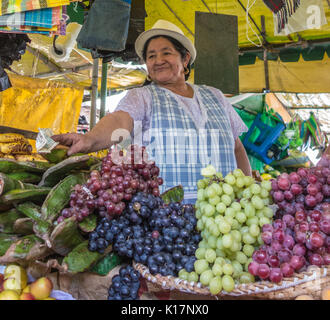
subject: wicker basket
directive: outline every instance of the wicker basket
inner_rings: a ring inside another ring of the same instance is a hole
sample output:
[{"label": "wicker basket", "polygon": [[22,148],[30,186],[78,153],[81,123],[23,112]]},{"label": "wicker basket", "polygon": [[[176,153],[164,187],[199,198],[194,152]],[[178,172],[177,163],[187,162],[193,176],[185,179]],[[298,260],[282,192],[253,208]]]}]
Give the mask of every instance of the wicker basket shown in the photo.
[{"label": "wicker basket", "polygon": [[[238,297],[242,298],[269,299],[277,299],[286,300],[293,299],[300,295],[309,295],[316,299],[320,299],[322,289],[330,285],[330,266],[319,268],[314,266],[310,266],[307,271],[300,273],[295,273],[291,278],[284,278],[281,282],[277,284],[266,281],[263,281],[254,283],[237,285],[233,291],[229,292],[221,291],[215,298]],[[152,275],[147,267],[141,264],[133,262],[133,265],[135,269],[139,271],[142,277],[153,284],[156,288],[164,290],[177,290],[186,293],[200,295],[207,295],[213,297],[208,288],[202,285],[201,283],[191,282],[170,276]]]}]

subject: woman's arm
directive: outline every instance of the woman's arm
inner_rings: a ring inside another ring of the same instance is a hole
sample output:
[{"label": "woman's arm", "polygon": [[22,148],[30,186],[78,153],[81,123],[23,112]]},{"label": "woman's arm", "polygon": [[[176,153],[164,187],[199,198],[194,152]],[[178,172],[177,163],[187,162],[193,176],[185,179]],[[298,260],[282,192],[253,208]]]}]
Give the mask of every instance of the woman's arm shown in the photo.
[{"label": "woman's arm", "polygon": [[67,153],[69,155],[80,152],[87,153],[109,148],[113,143],[118,142],[119,136],[124,136],[124,140],[132,132],[134,124],[133,120],[127,112],[121,111],[117,111],[103,117],[95,126],[91,131],[85,134],[72,133],[55,135],[51,138],[59,143],[70,147]]},{"label": "woman's arm", "polygon": [[235,142],[235,154],[237,165],[237,167],[241,169],[245,175],[252,176],[252,171],[248,157],[245,149],[240,139],[238,137]]}]

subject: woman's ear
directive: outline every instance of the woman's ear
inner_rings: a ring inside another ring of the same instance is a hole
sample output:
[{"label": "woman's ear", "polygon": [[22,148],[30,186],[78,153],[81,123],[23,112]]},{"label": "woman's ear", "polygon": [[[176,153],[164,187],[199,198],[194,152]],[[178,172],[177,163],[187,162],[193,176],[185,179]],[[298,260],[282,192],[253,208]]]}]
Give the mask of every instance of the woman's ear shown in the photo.
[{"label": "woman's ear", "polygon": [[184,67],[186,68],[188,66],[191,59],[191,55],[190,52],[186,51],[188,52],[186,54],[183,63],[184,61]]}]

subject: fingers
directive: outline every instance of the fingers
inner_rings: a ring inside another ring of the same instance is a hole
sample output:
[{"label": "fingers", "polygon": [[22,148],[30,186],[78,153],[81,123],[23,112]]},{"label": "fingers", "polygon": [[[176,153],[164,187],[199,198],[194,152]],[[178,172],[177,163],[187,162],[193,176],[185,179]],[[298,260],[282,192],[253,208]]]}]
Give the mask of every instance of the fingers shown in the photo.
[{"label": "fingers", "polygon": [[52,139],[57,142],[58,142],[63,145],[70,147],[67,152],[68,157],[69,156],[73,154],[82,152],[83,153],[88,153],[91,147],[89,140],[86,135],[84,135],[76,133],[69,133],[65,134],[61,134],[52,136]]},{"label": "fingers", "polygon": [[79,137],[80,135],[76,133],[67,133],[65,134],[54,135],[51,137],[54,141],[58,142],[63,145],[70,146],[77,141],[79,141],[80,137]]},{"label": "fingers", "polygon": [[81,152],[83,152],[83,147],[81,141],[80,141],[76,143],[75,143],[71,146],[67,152],[67,155],[70,156],[73,154]]}]

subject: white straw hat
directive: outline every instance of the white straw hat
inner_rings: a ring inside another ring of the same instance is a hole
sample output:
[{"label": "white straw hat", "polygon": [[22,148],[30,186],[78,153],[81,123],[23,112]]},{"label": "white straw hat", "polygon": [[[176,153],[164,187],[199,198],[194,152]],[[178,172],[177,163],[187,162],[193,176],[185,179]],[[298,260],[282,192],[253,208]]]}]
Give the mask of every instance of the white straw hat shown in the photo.
[{"label": "white straw hat", "polygon": [[138,56],[143,60],[143,51],[145,43],[152,37],[159,35],[163,35],[172,37],[178,41],[190,52],[191,56],[191,63],[193,63],[196,57],[196,50],[194,46],[190,40],[185,36],[181,29],[172,23],[168,21],[164,20],[158,20],[151,29],[145,31],[139,35],[135,42],[135,50]]}]

